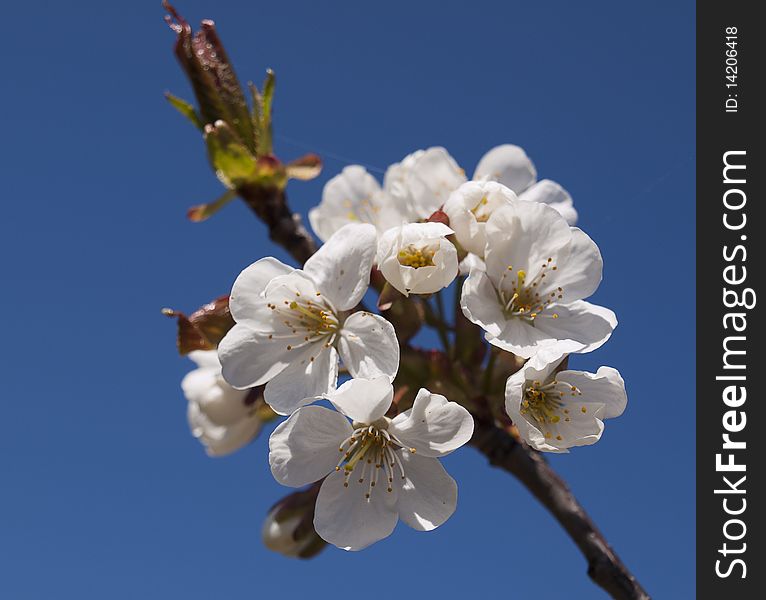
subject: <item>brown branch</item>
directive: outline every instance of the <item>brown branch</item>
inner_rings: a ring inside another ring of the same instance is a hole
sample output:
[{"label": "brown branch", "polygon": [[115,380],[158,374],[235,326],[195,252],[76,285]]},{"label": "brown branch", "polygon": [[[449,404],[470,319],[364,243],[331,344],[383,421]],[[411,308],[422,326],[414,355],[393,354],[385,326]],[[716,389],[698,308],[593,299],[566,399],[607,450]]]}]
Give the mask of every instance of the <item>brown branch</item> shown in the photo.
[{"label": "brown branch", "polygon": [[[616,554],[564,482],[547,463],[541,454],[518,442],[504,430],[477,418],[475,431],[471,444],[488,457],[490,463],[516,476],[527,488],[551,513],[567,532],[588,561],[588,576],[616,600],[649,600],[650,597]],[[240,189],[239,193],[248,205],[268,226],[271,239],[285,249],[302,265],[316,250],[316,245],[302,224],[299,215],[291,213],[283,190],[256,188]]]},{"label": "brown branch", "polygon": [[286,192],[277,188],[268,188],[260,186],[240,187],[237,192],[249,207],[268,227],[271,240],[285,249],[301,266],[317,250],[316,245],[313,239],[303,225],[299,214],[292,213],[287,202]]},{"label": "brown branch", "polygon": [[491,464],[512,474],[545,506],[567,532],[588,561],[588,576],[616,600],[647,600],[651,598],[622,562],[564,482],[554,471],[540,453],[519,442],[501,428],[476,420],[474,435],[470,443],[486,456]]}]

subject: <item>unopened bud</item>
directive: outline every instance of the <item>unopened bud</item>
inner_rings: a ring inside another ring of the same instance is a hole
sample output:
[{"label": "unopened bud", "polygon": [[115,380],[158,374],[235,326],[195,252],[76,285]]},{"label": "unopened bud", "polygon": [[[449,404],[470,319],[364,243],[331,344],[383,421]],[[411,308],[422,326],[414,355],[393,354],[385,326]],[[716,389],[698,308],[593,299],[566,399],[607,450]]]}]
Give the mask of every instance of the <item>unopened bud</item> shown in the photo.
[{"label": "unopened bud", "polygon": [[264,522],[262,530],[262,538],[265,546],[273,551],[288,557],[307,559],[315,556],[326,546],[326,542],[319,537],[314,528],[313,523],[315,502],[321,485],[321,481],[314,484],[306,490],[293,493],[280,500],[269,512]]}]

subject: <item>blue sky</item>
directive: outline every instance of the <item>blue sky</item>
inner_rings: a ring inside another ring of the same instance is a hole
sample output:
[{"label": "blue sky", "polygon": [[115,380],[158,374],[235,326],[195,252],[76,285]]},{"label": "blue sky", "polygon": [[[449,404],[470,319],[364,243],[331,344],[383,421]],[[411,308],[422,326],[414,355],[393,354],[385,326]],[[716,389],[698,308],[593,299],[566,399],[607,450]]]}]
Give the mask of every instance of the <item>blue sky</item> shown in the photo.
[{"label": "blue sky", "polygon": [[[185,209],[220,194],[196,132],[164,102],[163,90],[192,98],[171,51],[173,35],[164,25],[158,2],[5,3],[1,171],[0,263],[3,285],[3,434],[0,438],[0,597],[16,600],[172,598],[337,597],[360,585],[378,585],[400,597],[462,598],[495,595],[554,600],[606,597],[587,579],[584,560],[560,528],[514,479],[489,467],[482,456],[467,448],[444,461],[461,489],[458,512],[433,534],[418,534],[401,525],[392,537],[359,554],[330,549],[311,562],[295,562],[267,552],[258,541],[261,522],[269,506],[285,492],[267,473],[266,436],[230,459],[209,460],[188,432],[179,381],[192,364],[174,354],[174,324],[160,315],[161,306],[190,310],[228,290],[239,270],[263,255],[286,256],[266,243],[264,227],[237,203],[202,225],[185,221]],[[658,599],[694,597],[694,67],[694,4],[690,2],[366,2],[179,2],[176,7],[193,22],[213,17],[242,78],[260,81],[266,67],[275,68],[277,153],[287,160],[311,149],[325,155],[325,170],[318,180],[289,187],[291,202],[302,214],[319,201],[323,183],[343,167],[345,158],[382,169],[417,148],[444,144],[467,171],[496,143],[524,145],[542,177],[556,179],[573,194],[583,228],[599,243],[605,260],[604,282],[593,300],[615,309],[621,324],[603,349],[571,360],[573,368],[617,367],[628,384],[628,411],[609,423],[601,443],[552,460],[627,564]]]}]

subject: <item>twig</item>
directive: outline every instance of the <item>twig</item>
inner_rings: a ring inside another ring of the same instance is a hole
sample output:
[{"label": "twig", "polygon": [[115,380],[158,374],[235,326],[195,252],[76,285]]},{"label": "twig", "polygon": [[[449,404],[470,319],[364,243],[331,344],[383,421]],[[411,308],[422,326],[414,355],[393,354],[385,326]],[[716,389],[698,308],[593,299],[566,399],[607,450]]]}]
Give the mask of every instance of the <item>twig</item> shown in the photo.
[{"label": "twig", "polygon": [[285,249],[301,266],[317,250],[315,242],[303,225],[299,214],[291,212],[285,192],[276,188],[266,188],[258,186],[238,188],[238,193],[248,206],[268,227],[271,240]]},{"label": "twig", "polygon": [[502,429],[476,419],[475,433],[470,443],[486,456],[491,464],[516,476],[527,488],[549,511],[567,532],[588,561],[588,576],[616,600],[649,600],[650,597],[616,554],[564,482],[555,472],[540,454],[515,439]]}]

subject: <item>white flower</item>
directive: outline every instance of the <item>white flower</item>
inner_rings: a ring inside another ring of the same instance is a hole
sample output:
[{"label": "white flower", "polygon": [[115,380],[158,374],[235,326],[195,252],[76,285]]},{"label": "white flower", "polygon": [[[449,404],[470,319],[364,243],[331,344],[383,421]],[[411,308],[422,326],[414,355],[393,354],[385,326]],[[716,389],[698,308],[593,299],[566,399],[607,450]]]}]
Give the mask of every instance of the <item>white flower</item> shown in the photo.
[{"label": "white flower", "polygon": [[399,347],[393,326],[382,317],[362,311],[346,316],[345,312],[355,307],[366,293],[375,249],[376,230],[370,224],[351,224],[343,227],[305,263],[303,270],[294,269],[273,258],[261,259],[243,271],[235,281],[230,298],[230,310],[236,324],[218,345],[224,379],[239,390],[265,383],[264,399],[277,413],[286,414],[336,388],[339,356],[352,376],[373,377],[385,375],[392,381],[398,369]]},{"label": "white flower", "polygon": [[188,356],[199,366],[183,378],[181,385],[188,402],[187,418],[193,435],[205,446],[207,453],[211,456],[221,456],[229,454],[246,445],[256,437],[263,423],[254,410],[246,402],[249,390],[236,390],[223,379],[216,351],[191,351]]},{"label": "white flower", "polygon": [[435,147],[425,150],[419,150],[405,157],[401,162],[391,165],[386,171],[383,188],[361,165],[346,166],[341,173],[328,181],[324,188],[320,204],[309,211],[309,220],[317,236],[324,241],[343,226],[349,223],[368,223],[374,225],[379,233],[404,224],[427,218],[445,203],[450,193],[465,181],[465,175],[445,149],[440,147]]},{"label": "white flower", "polygon": [[271,437],[269,460],[274,478],[284,485],[298,487],[317,481],[326,476],[317,498],[314,525],[317,532],[324,540],[347,550],[358,550],[390,535],[399,519],[417,530],[432,530],[446,521],[456,509],[457,486],[437,459],[465,444],[473,435],[473,419],[466,409],[440,395],[421,388],[411,409],[390,420],[384,416],[392,403],[393,389],[386,378],[371,380],[351,379],[327,397],[341,413],[319,406],[303,407],[276,428]]},{"label": "white flower", "polygon": [[466,181],[465,173],[443,147],[432,147],[425,150],[419,150],[405,157],[401,162],[391,165],[386,172],[384,179],[384,190],[400,205],[407,205],[410,209],[410,220],[426,219],[444,204],[452,191]]},{"label": "white flower", "polygon": [[359,165],[352,165],[344,168],[342,172],[328,181],[324,187],[320,204],[309,211],[309,220],[315,233],[322,241],[326,241],[346,223],[368,223],[374,225],[379,233],[409,221],[409,206],[403,202],[399,202],[384,191],[373,176],[368,173],[365,168]]},{"label": "white flower", "polygon": [[450,226],[454,231],[458,242],[469,252],[479,257],[483,257],[486,243],[485,233],[486,223],[494,211],[517,199],[515,193],[507,187],[495,181],[470,181],[462,185],[450,195],[443,209],[449,218]]},{"label": "white flower", "polygon": [[427,294],[434,293],[449,285],[457,275],[458,271],[457,251],[452,243],[446,240],[446,236],[451,235],[454,231],[442,223],[429,222],[409,224],[386,231],[379,239],[376,260],[379,269],[389,283],[401,293],[408,297],[410,293],[419,294]]},{"label": "white flower", "polygon": [[617,322],[613,311],[582,301],[596,290],[601,280],[602,260],[597,245],[580,229],[568,226],[559,213],[544,204],[517,201],[495,211],[487,222],[486,237],[485,269],[472,268],[462,290],[461,307],[466,317],[483,328],[487,339],[491,344],[527,359],[543,349],[552,361],[566,353],[585,353],[599,347],[609,338]]},{"label": "white flower", "polygon": [[523,439],[537,450],[553,452],[568,452],[567,448],[592,444],[599,440],[604,428],[603,419],[618,417],[626,407],[627,399],[624,382],[618,371],[609,367],[600,367],[596,374],[571,370],[556,371],[563,359],[546,364],[536,358],[532,359],[519,371],[508,378],[505,391],[505,407]]},{"label": "white flower", "polygon": [[522,148],[509,144],[494,147],[484,155],[477,166],[474,175],[474,180],[492,180],[501,183],[509,188],[517,194],[520,200],[538,202],[547,204],[558,211],[571,226],[577,222],[577,213],[574,208],[571,196],[556,182],[546,179],[537,182],[537,172],[534,165]]}]

